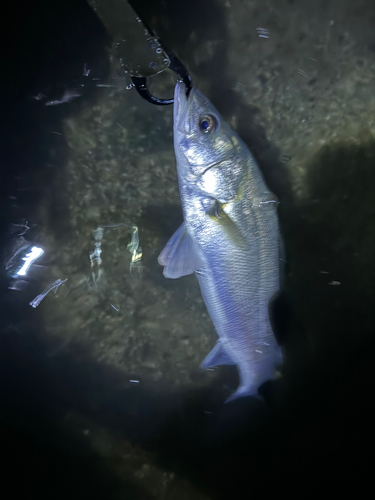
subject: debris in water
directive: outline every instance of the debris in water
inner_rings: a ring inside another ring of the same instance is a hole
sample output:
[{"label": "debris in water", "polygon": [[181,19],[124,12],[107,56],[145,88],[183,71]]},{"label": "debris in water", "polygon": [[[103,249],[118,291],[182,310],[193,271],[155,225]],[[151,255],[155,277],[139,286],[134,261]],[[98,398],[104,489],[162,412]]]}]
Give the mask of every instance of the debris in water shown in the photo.
[{"label": "debris in water", "polygon": [[267,29],[259,27],[260,28],[256,28],[257,33],[260,38],[269,38],[269,33]]},{"label": "debris in water", "polygon": [[94,244],[94,249],[92,253],[90,253],[91,273],[91,280],[87,280],[90,285],[95,289],[98,290],[98,283],[103,273],[102,266],[101,268],[102,260],[101,256],[102,254],[102,242],[105,231],[116,229],[119,227],[131,228],[132,233],[131,240],[127,247],[132,256],[129,269],[132,275],[134,274],[134,270],[136,267],[138,274],[142,268],[140,264],[142,257],[142,250],[139,244],[139,240],[138,227],[129,225],[124,223],[118,223],[118,224],[98,226],[93,232]]},{"label": "debris in water", "polygon": [[133,268],[137,268],[139,273],[140,269],[139,264],[142,258],[142,249],[139,244],[138,226],[133,226],[132,229],[132,237],[131,242],[127,245],[128,249],[132,256],[130,266],[130,271],[132,274]]},{"label": "debris in water", "polygon": [[89,77],[90,72],[90,68],[89,68],[87,63],[84,63],[83,71],[83,75],[87,77],[88,75]]},{"label": "debris in water", "polygon": [[101,247],[102,239],[104,232],[104,228],[100,226],[92,232],[95,241],[94,246],[94,251],[90,255],[90,261],[92,270],[91,275],[93,281],[93,285],[97,288],[97,282],[100,278],[102,273],[102,269],[100,267],[102,262],[101,255],[102,251]]},{"label": "debris in water", "polygon": [[60,285],[62,285],[68,280],[66,279],[64,280],[58,279],[52,283],[40,294],[31,301],[30,304],[33,308],[36,308],[46,296],[49,292],[53,290],[55,294]]},{"label": "debris in water", "polygon": [[82,96],[82,93],[77,89],[72,88],[74,89],[66,89],[63,94],[61,98],[57,99],[50,100],[45,103],[45,106],[52,106],[70,102],[74,99]]}]

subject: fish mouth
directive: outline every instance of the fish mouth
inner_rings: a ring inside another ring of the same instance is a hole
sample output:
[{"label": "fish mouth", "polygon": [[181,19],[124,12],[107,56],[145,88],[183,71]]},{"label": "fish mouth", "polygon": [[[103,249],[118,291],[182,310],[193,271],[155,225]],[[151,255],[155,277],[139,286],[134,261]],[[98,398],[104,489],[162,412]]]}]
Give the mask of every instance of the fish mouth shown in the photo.
[{"label": "fish mouth", "polygon": [[192,87],[187,97],[186,91],[186,87],[185,82],[179,81],[176,84],[174,94],[174,119],[176,120],[186,109],[188,104],[192,102],[196,93],[196,88]]},{"label": "fish mouth", "polygon": [[182,81],[178,81],[176,84],[174,94],[174,118],[175,122],[176,122],[182,111],[185,107],[187,103],[188,99],[186,95],[186,86]]},{"label": "fish mouth", "polygon": [[189,96],[186,95],[186,85],[182,81],[178,81],[175,86],[174,99],[173,120],[174,118],[174,131],[182,134],[186,134],[191,123],[186,124],[186,118],[189,112],[189,108],[192,104],[195,98],[197,91],[195,87],[192,88],[189,93]]}]

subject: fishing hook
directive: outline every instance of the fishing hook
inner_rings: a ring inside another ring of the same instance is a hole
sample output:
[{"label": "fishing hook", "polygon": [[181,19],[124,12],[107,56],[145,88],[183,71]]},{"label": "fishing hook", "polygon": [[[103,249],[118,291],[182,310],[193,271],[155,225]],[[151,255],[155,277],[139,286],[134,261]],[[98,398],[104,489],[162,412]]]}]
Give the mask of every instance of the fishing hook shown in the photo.
[{"label": "fishing hook", "polygon": [[[156,105],[166,105],[173,104],[175,98],[163,99],[152,95],[147,87],[147,77],[139,77],[131,76],[134,86],[138,93],[142,97],[149,102]],[[192,87],[191,77],[190,76],[186,69],[173,52],[170,51],[163,47],[164,51],[169,56],[170,62],[168,68],[175,72],[180,80],[184,82],[186,89],[186,93],[187,97],[188,97]]]}]

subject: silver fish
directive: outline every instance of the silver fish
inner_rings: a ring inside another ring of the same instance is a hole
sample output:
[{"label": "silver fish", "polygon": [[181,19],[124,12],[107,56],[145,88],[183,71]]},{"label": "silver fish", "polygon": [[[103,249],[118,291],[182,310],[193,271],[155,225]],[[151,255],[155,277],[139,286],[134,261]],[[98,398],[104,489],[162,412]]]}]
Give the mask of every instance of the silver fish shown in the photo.
[{"label": "silver fish", "polygon": [[203,361],[200,367],[205,368],[227,364],[237,365],[240,377],[240,385],[227,402],[242,396],[257,395],[257,389],[264,382],[275,377],[275,366],[282,361],[281,351],[272,332],[268,311],[270,299],[279,291],[280,272],[279,259],[279,231],[277,213],[278,201],[268,188],[254,158],[245,144],[223,119],[207,98],[194,87],[187,99],[184,83],[178,82],[175,89],[174,114],[174,145],[177,163],[177,170],[184,222],[171,238],[157,260],[164,266],[163,276],[174,279],[194,272],[198,280],[203,298],[219,338],[215,346]]}]

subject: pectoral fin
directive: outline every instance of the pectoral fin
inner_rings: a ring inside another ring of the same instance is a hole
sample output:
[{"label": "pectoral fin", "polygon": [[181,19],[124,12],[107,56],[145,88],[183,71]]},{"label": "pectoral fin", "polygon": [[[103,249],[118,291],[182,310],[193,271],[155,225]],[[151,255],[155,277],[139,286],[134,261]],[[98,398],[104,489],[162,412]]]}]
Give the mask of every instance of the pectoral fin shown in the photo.
[{"label": "pectoral fin", "polygon": [[214,206],[206,213],[211,220],[219,225],[225,233],[228,239],[233,243],[239,248],[247,248],[248,244],[245,239],[240,230],[230,217],[225,210],[225,205],[216,200]]},{"label": "pectoral fin", "polygon": [[192,274],[201,267],[201,260],[199,257],[194,244],[183,223],[172,236],[158,258],[158,263],[164,267],[163,273],[166,278],[175,279],[187,275]]}]

